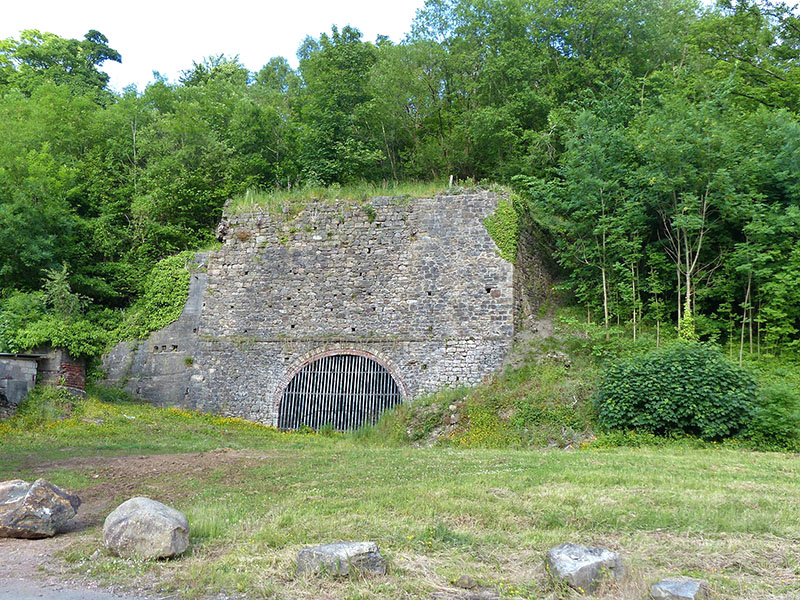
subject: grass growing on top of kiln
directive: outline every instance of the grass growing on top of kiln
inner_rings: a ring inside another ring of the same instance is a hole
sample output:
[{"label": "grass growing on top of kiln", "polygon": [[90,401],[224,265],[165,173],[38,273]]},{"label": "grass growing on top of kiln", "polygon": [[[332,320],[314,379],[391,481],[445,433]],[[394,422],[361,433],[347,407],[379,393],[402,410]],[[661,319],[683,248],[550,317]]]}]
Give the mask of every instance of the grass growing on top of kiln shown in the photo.
[{"label": "grass growing on top of kiln", "polygon": [[288,190],[282,189],[266,190],[251,188],[241,195],[234,198],[227,209],[229,213],[236,214],[264,210],[277,214],[297,214],[309,201],[332,200],[341,200],[357,202],[365,202],[376,196],[390,196],[403,199],[431,197],[441,193],[460,193],[463,188],[449,188],[447,182],[443,180],[430,182],[388,182],[384,185],[368,182],[356,182],[343,186],[336,184],[329,186],[305,186]]},{"label": "grass growing on top of kiln", "polygon": [[[152,407],[94,391],[87,400],[76,403],[66,419],[16,427],[13,422],[0,429],[0,478],[47,476],[74,487],[98,512],[92,527],[65,537],[63,556],[76,572],[107,582],[146,586],[190,597],[242,591],[249,597],[302,598],[414,598],[451,593],[453,581],[463,573],[499,590],[502,598],[577,598],[577,594],[552,587],[542,567],[543,552],[564,540],[621,550],[633,566],[633,577],[623,584],[602,589],[599,598],[645,598],[647,585],[663,575],[684,574],[708,578],[718,598],[754,600],[797,597],[800,592],[800,502],[800,461],[796,455],[756,453],[724,448],[696,449],[683,446],[582,451],[388,447],[367,446],[352,437],[290,434],[236,420]],[[192,549],[177,561],[146,563],[92,555],[99,545],[102,519],[119,502],[135,495],[151,496],[186,512],[192,525]],[[349,580],[295,578],[293,561],[300,547],[335,541],[374,539],[390,561],[386,577]],[[152,464],[145,454],[203,452],[174,455]],[[204,452],[220,447],[235,449],[227,452]]]}]

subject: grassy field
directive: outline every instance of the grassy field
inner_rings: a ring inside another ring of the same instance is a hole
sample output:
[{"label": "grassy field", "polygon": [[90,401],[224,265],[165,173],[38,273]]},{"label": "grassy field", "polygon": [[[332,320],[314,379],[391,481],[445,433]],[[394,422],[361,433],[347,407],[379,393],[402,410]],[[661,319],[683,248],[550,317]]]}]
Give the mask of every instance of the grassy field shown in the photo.
[{"label": "grassy field", "polygon": [[[532,450],[390,447],[375,445],[354,437],[290,434],[243,422],[172,410],[160,410],[109,396],[92,397],[72,408],[70,418],[55,423],[47,414],[28,414],[28,422],[0,426],[0,479],[46,477],[81,494],[88,517],[84,527],[65,535],[56,561],[65,561],[73,572],[100,581],[193,597],[222,593],[274,598],[468,598],[468,593],[452,585],[464,573],[506,598],[573,598],[578,594],[552,585],[543,568],[543,552],[564,541],[619,549],[633,568],[630,580],[602,588],[597,596],[609,599],[645,598],[648,584],[665,575],[683,574],[708,578],[717,598],[744,599],[800,598],[800,461],[797,455],[749,452],[725,448],[694,448],[684,445],[637,449]],[[159,562],[126,561],[95,552],[100,545],[102,520],[120,501],[141,494],[169,503],[187,514],[193,531],[190,551],[178,560]],[[375,540],[389,560],[387,576],[350,580],[295,578],[293,561],[300,547],[342,540]]]}]

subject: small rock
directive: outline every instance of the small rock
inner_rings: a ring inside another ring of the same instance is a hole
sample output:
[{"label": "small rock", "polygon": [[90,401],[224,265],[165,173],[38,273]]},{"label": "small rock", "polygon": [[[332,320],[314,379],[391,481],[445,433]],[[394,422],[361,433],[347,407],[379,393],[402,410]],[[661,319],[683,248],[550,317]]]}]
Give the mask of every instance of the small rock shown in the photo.
[{"label": "small rock", "polygon": [[336,576],[347,576],[352,572],[386,574],[386,564],[375,542],[339,542],[330,544],[303,549],[298,553],[296,570],[297,574],[309,573],[316,574],[328,574]]},{"label": "small rock", "polygon": [[538,360],[539,364],[544,364],[548,362],[556,364],[560,364],[566,368],[569,368],[571,365],[571,360],[568,355],[563,352],[559,351],[549,351],[545,355]]},{"label": "small rock", "polygon": [[450,404],[449,407],[450,412],[455,412],[457,409],[457,405],[455,404]]},{"label": "small rock", "polygon": [[80,498],[58,487],[43,479],[39,479],[32,483],[28,483],[22,480],[13,480],[0,482],[0,537],[36,539],[54,536],[59,528],[76,515],[81,502]]},{"label": "small rock", "polygon": [[177,510],[149,498],[135,497],[124,502],[106,517],[103,528],[103,543],[115,555],[126,558],[133,557],[148,559],[173,557],[182,554],[189,546],[189,525],[187,517]]},{"label": "small rock", "polygon": [[477,587],[477,582],[473,578],[463,573],[455,583],[456,586],[463,589],[473,589]]},{"label": "small rock", "polygon": [[709,590],[708,583],[704,580],[685,577],[674,577],[676,578],[665,579],[651,586],[650,596],[652,599],[679,600],[704,600],[709,598]]},{"label": "small rock", "polygon": [[569,585],[582,593],[588,593],[595,590],[606,573],[617,580],[623,578],[626,570],[619,554],[602,548],[588,548],[570,543],[565,543],[549,550],[546,559],[547,566],[552,575],[564,581]]}]

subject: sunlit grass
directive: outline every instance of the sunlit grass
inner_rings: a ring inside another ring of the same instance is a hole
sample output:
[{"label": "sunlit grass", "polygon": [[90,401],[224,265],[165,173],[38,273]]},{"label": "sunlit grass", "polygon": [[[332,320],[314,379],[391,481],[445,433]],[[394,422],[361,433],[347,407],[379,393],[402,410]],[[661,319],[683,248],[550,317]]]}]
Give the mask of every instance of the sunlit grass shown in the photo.
[{"label": "sunlit grass", "polygon": [[[748,452],[718,447],[699,449],[679,445],[638,449],[540,450],[412,447],[367,444],[355,436],[282,433],[261,425],[174,409],[157,409],[108,392],[101,399],[94,390],[86,401],[75,404],[66,419],[19,428],[7,426],[0,438],[0,478],[45,476],[82,494],[120,480],[109,461],[69,460],[73,457],[133,455],[129,464],[138,465],[138,456],[154,453],[201,452],[181,459],[188,468],[156,473],[149,471],[125,482],[124,495],[108,497],[106,510],[130,495],[151,495],[187,513],[192,527],[190,552],[178,560],[157,563],[130,561],[94,554],[100,543],[100,525],[72,536],[64,557],[76,572],[107,583],[143,586],[198,598],[206,594],[246,591],[249,597],[316,598],[365,598],[432,597],[465,573],[499,592],[501,598],[565,599],[578,596],[552,586],[541,564],[546,549],[565,541],[620,549],[634,570],[628,583],[603,587],[599,598],[641,599],[649,582],[666,575],[683,574],[708,578],[718,598],[768,600],[800,595],[800,563],[795,549],[800,531],[800,461],[796,455]],[[298,549],[334,540],[375,540],[390,563],[385,577],[348,580],[297,578],[293,565]],[[235,451],[206,452],[223,446]],[[190,468],[200,459],[207,468]]]},{"label": "sunlit grass", "polygon": [[[329,186],[305,186],[300,188],[267,190],[253,188],[249,189],[243,194],[233,199],[227,209],[230,214],[246,213],[261,210],[277,214],[296,214],[310,201],[339,200],[355,202],[364,202],[376,196],[391,196],[400,201],[408,199],[430,197],[448,191],[448,183],[442,179],[430,182],[389,182],[383,183],[361,182],[348,184],[343,186],[336,184]],[[449,191],[458,192],[461,188],[456,188]]]}]

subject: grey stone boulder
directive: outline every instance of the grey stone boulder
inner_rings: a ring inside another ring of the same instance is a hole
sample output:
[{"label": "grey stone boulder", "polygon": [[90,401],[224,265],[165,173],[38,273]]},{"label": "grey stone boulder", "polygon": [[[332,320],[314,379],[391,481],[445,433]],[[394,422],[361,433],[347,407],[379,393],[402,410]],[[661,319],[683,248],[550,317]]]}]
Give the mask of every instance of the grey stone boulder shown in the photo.
[{"label": "grey stone boulder", "polygon": [[704,580],[685,577],[677,577],[662,580],[651,586],[650,597],[655,600],[705,600],[709,598],[709,590],[708,583]]},{"label": "grey stone boulder", "polygon": [[303,574],[326,574],[343,577],[355,573],[386,574],[386,563],[377,546],[374,542],[338,542],[299,550],[297,558],[296,571],[298,575]]},{"label": "grey stone boulder", "polygon": [[54,536],[60,528],[76,514],[81,502],[79,497],[60,488],[43,479],[39,479],[32,483],[28,483],[22,480],[13,480],[0,482],[0,537],[36,539]]},{"label": "grey stone boulder", "polygon": [[166,505],[148,498],[136,497],[124,502],[106,517],[103,528],[103,543],[111,553],[121,557],[149,559],[168,558],[180,555],[189,547],[189,523],[187,517],[179,511]]},{"label": "grey stone boulder", "polygon": [[549,571],[552,576],[567,583],[568,585],[582,593],[589,593],[595,590],[604,576],[609,576],[615,579],[622,579],[626,573],[626,568],[619,554],[602,548],[589,548],[570,543],[566,543],[548,550],[546,558],[546,564]]}]

